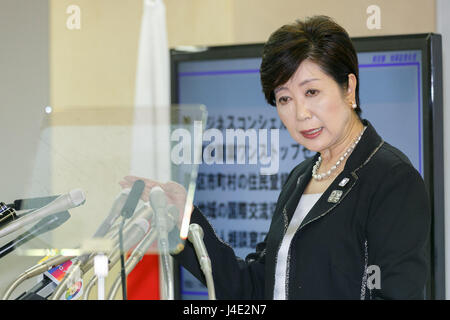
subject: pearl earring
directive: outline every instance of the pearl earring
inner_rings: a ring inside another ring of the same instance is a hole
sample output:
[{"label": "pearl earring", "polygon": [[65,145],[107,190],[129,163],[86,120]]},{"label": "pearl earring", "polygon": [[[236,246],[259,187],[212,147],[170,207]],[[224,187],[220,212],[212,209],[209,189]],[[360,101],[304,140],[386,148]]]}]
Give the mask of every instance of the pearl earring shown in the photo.
[{"label": "pearl earring", "polygon": [[352,106],[353,109],[356,109],[357,108],[357,104],[355,103],[353,103]]}]

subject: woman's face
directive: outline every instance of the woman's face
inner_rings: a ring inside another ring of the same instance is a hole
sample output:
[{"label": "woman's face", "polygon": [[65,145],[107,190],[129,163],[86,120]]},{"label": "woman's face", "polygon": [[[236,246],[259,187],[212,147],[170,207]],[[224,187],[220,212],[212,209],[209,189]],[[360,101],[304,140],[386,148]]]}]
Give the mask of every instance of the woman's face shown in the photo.
[{"label": "woman's face", "polygon": [[349,89],[345,93],[332,77],[328,76],[317,64],[309,60],[304,60],[300,65],[294,75],[284,84],[274,89],[276,101],[277,111],[281,120],[295,141],[312,151],[321,152],[327,149],[331,149],[342,141],[351,127],[352,122],[357,118],[351,106],[354,101],[354,88],[356,84],[356,78],[351,78],[349,82]]}]

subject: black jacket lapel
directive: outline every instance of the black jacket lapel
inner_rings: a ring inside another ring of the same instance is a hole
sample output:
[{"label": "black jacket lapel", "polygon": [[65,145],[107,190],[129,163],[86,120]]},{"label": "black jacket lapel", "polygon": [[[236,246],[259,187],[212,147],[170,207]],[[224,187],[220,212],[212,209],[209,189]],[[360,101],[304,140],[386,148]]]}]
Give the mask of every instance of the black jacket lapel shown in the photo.
[{"label": "black jacket lapel", "polygon": [[[314,221],[327,214],[343,200],[357,182],[358,177],[357,172],[370,158],[373,153],[379,148],[383,141],[368,120],[362,120],[363,123],[367,128],[360,141],[348,159],[343,171],[339,174],[315,204],[302,222],[300,228],[307,224]],[[289,224],[302,195],[312,176],[312,168],[320,154],[318,152],[309,162],[304,171],[297,173],[297,183],[290,196],[284,208],[287,219],[286,227]]]}]

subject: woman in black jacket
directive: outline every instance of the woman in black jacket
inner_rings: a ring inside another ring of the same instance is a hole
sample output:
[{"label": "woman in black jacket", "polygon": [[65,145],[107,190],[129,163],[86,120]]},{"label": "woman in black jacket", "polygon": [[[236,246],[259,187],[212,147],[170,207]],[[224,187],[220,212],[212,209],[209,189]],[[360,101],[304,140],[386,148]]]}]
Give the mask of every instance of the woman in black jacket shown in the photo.
[{"label": "woman in black jacket", "polygon": [[[258,244],[255,252],[247,256],[245,261],[235,256],[233,249],[219,238],[201,212],[194,207],[190,221],[203,227],[206,247],[210,255],[217,299],[423,299],[428,270],[427,245],[430,226],[430,208],[423,180],[404,154],[381,138],[368,120],[360,119],[358,64],[356,52],[346,31],[328,17],[316,16],[280,28],[271,35],[264,48],[261,69],[261,81],[266,100],[277,109],[280,118],[292,137],[299,143],[317,154],[293,169],[279,196],[268,234],[263,242]],[[205,284],[204,278],[191,243],[187,242],[184,250],[173,257]],[[185,195],[181,187],[173,183],[163,184],[145,179],[148,187],[160,185],[174,201],[183,202]],[[138,177],[126,177],[121,185],[128,188]]]}]

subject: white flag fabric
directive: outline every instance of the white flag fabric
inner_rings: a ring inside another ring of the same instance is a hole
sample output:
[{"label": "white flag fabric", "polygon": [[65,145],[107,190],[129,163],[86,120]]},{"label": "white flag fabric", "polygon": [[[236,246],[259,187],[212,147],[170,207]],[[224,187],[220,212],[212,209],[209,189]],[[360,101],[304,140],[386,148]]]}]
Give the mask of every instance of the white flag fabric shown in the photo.
[{"label": "white flag fabric", "polygon": [[[148,178],[164,182],[170,180],[170,128],[169,124],[170,114],[170,64],[166,25],[166,15],[164,3],[160,0],[143,0],[143,10],[140,34],[136,75],[134,122],[132,136],[132,143],[130,171],[131,175]],[[160,296],[164,300],[173,295],[173,287],[169,288],[170,292],[164,290],[165,285],[160,285]],[[159,258],[159,272],[160,284],[163,284],[163,275],[162,260]],[[143,283],[148,274],[142,274],[141,279]],[[169,259],[169,268],[173,268],[173,261]]]},{"label": "white flag fabric", "polygon": [[[135,115],[132,140],[131,174],[161,181],[170,181],[170,145],[169,141],[170,89],[170,64],[166,25],[166,13],[164,4],[162,0],[143,0],[143,10],[140,35],[136,75],[135,96]],[[141,118],[145,115],[145,119]]]}]

